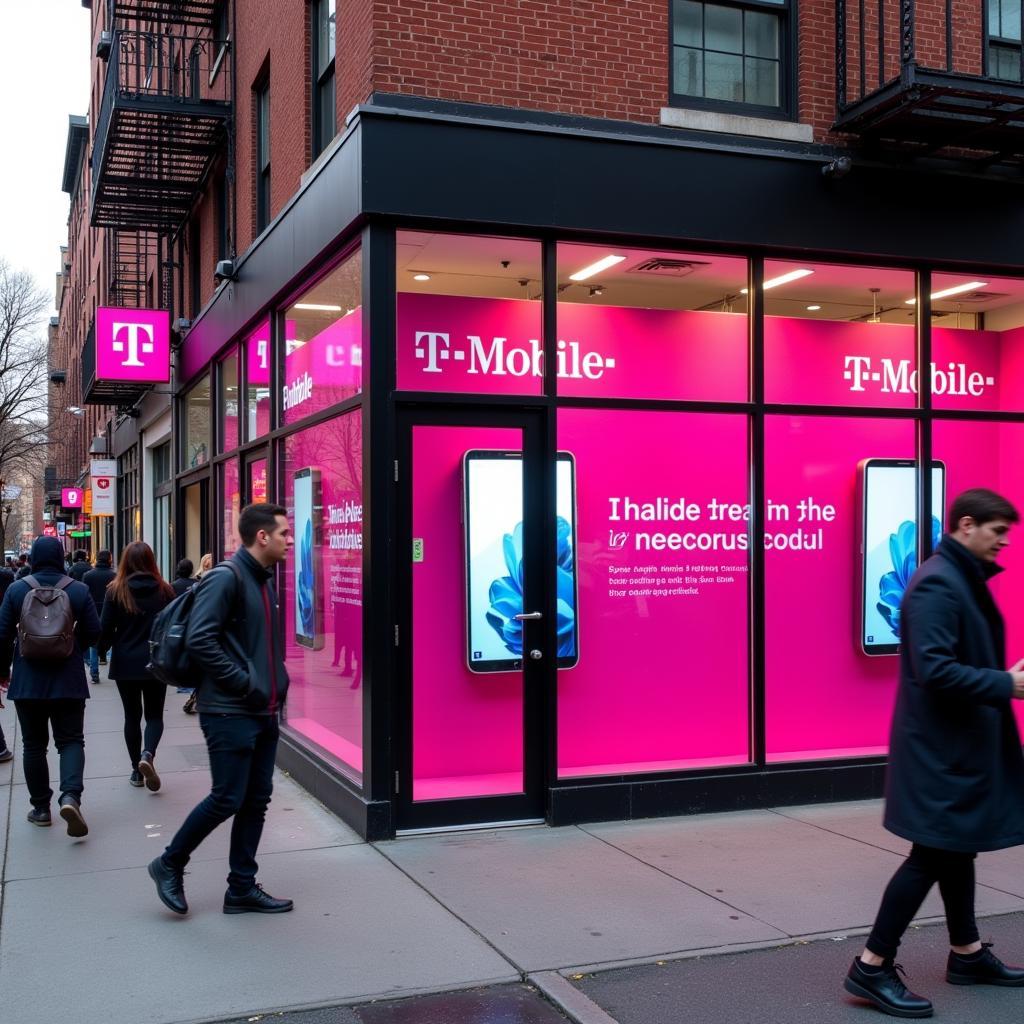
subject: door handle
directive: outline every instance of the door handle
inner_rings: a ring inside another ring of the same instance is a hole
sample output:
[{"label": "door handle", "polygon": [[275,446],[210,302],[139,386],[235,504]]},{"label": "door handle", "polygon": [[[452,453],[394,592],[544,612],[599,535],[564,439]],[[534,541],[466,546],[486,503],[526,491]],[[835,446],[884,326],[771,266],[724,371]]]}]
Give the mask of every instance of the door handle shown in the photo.
[{"label": "door handle", "polygon": [[542,612],[530,612],[528,613],[520,613],[515,615],[513,619],[520,621],[534,621],[542,619]]}]

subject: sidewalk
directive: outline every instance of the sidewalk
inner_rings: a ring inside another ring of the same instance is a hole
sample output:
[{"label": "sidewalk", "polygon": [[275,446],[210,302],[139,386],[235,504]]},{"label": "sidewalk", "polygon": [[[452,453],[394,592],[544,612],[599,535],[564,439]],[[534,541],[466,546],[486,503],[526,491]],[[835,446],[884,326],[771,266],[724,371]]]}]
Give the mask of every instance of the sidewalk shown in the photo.
[{"label": "sidewalk", "polygon": [[[80,1024],[167,1024],[235,1018],[276,1009],[330,1005],[512,981],[542,972],[578,974],[703,950],[775,947],[806,936],[846,935],[869,925],[883,886],[908,845],[882,831],[875,801],[554,829],[544,827],[409,838],[369,846],[290,780],[279,775],[261,849],[260,879],[271,893],[295,899],[296,911],[282,916],[225,916],[221,912],[228,832],[222,827],[202,846],[185,879],[191,914],[178,919],[160,905],[144,868],[208,788],[205,750],[196,720],[180,712],[183,698],[169,691],[165,733],[157,759],[164,786],[158,795],[129,787],[117,689],[104,681],[86,708],[87,789],[82,803],[92,834],[82,842],[68,839],[58,818],[50,830],[30,826],[12,706],[0,711],[0,719],[18,758],[0,769],[0,1017],[14,1024],[46,1024],[69,1015]],[[980,857],[978,912],[988,915],[1024,910],[1024,849]],[[922,909],[926,917],[940,914],[936,893]]]}]

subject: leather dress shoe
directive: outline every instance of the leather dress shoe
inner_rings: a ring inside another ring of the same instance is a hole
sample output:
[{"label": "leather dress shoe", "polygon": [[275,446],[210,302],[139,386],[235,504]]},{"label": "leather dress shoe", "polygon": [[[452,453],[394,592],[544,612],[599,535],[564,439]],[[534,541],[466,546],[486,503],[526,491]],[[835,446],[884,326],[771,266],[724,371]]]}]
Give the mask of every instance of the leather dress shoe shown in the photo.
[{"label": "leather dress shoe", "polygon": [[188,907],[185,897],[183,886],[183,873],[176,871],[164,862],[161,855],[150,862],[147,868],[149,874],[156,886],[157,894],[160,899],[169,909],[178,914],[183,915],[188,912]]},{"label": "leather dress shoe", "polygon": [[48,807],[34,807],[27,813],[27,820],[28,822],[41,827],[49,827],[52,823],[51,813]]},{"label": "leather dress shoe", "polygon": [[854,960],[844,982],[845,991],[873,1003],[879,1010],[890,1015],[905,1018],[923,1018],[933,1016],[933,1007],[930,1001],[908,990],[900,977],[901,967],[888,960],[876,971],[866,971],[858,956]]},{"label": "leather dress shoe", "polygon": [[983,943],[980,956],[966,958],[951,951],[948,958],[946,979],[949,983],[959,985],[975,985],[979,984],[1009,987],[1017,987],[1024,986],[1024,969],[1007,966],[990,951],[991,943]]},{"label": "leather dress shoe", "polygon": [[289,899],[276,899],[264,890],[261,885],[257,884],[244,896],[235,896],[229,891],[225,893],[223,912],[227,914],[236,914],[253,912],[258,913],[281,913],[291,911],[293,907],[293,901]]},{"label": "leather dress shoe", "polygon": [[81,811],[79,801],[73,796],[66,794],[59,799],[59,813],[67,825],[67,835],[73,838],[81,838],[88,835],[89,830]]}]

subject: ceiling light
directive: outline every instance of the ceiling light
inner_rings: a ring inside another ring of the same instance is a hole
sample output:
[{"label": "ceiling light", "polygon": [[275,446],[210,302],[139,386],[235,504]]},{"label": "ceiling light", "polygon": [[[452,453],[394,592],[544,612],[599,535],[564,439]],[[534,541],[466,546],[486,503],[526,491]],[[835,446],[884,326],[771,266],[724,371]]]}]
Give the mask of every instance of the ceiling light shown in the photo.
[{"label": "ceiling light", "polygon": [[603,271],[624,261],[627,257],[615,255],[609,255],[582,269],[574,274],[570,275],[570,280],[579,282],[587,279]]},{"label": "ceiling light", "polygon": [[423,282],[431,280],[430,275],[423,273],[415,273],[413,280]]},{"label": "ceiling light", "polygon": [[821,308],[821,306],[816,304],[806,306],[806,311],[819,311]]},{"label": "ceiling light", "polygon": [[293,308],[301,310],[312,311],[337,312],[341,312],[342,308],[340,305],[307,303],[297,303]]},{"label": "ceiling light", "polygon": [[[935,292],[931,293],[931,299],[934,300],[945,298],[950,296],[983,288],[987,286],[987,282],[975,281],[955,286]],[[912,298],[904,301],[909,305],[914,305],[916,302],[916,298]]]},{"label": "ceiling light", "polygon": [[[814,271],[806,268],[801,268],[764,281],[763,284],[763,290],[767,290],[801,279],[814,273]],[[745,288],[741,290],[741,294],[747,294],[749,290]]]}]

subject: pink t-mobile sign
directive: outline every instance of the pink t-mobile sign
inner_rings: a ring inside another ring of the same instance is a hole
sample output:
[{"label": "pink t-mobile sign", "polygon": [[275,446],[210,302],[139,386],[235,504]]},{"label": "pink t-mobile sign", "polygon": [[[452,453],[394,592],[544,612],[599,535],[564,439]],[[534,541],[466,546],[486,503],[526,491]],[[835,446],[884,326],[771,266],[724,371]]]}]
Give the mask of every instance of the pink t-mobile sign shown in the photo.
[{"label": "pink t-mobile sign", "polygon": [[81,488],[63,488],[61,503],[63,508],[82,508],[83,504],[84,492]]},{"label": "pink t-mobile sign", "polygon": [[149,383],[169,382],[170,378],[170,338],[169,313],[165,310],[129,309],[102,307],[96,310],[96,365],[97,379],[105,381],[127,381]]}]

